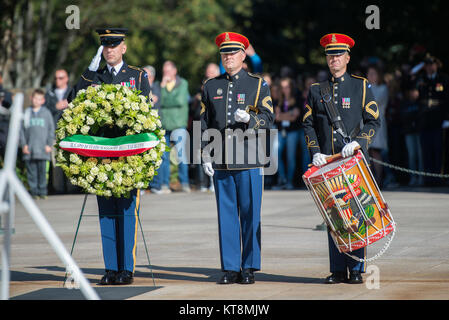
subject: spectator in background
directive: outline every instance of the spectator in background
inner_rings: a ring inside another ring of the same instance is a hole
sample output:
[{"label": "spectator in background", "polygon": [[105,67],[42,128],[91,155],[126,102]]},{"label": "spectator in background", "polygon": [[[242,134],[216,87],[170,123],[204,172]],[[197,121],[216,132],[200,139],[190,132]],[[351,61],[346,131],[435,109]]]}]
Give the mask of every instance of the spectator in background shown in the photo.
[{"label": "spectator in background", "polygon": [[45,199],[47,196],[47,182],[46,171],[47,163],[50,159],[50,156],[55,137],[54,134],[55,129],[53,116],[47,108],[42,107],[45,102],[45,96],[43,90],[37,89],[32,92],[32,106],[25,110],[22,129],[20,135],[20,145],[22,148],[23,158],[25,162],[27,173],[27,177],[31,195],[36,199],[41,198]]},{"label": "spectator in background", "polygon": [[[247,71],[249,71],[253,73],[261,73],[263,72],[263,68],[262,61],[260,57],[255,51],[251,43],[245,51],[246,53],[246,59],[243,64],[243,69]],[[220,74],[224,74],[225,70],[220,60]],[[247,62],[249,59],[251,67],[249,66]]]},{"label": "spectator in background", "polygon": [[9,122],[10,108],[12,104],[12,97],[11,93],[3,88],[3,80],[1,72],[0,74],[0,157],[4,157],[6,146],[8,132],[9,126]]},{"label": "spectator in background", "polygon": [[[276,122],[278,127],[278,175],[278,183],[275,189],[285,189],[290,190],[294,189],[293,181],[296,164],[296,154],[299,135],[300,124],[298,120],[301,110],[300,101],[296,94],[294,82],[291,78],[282,78],[280,82],[281,92],[281,97],[278,103],[275,107]],[[283,158],[284,149],[286,152],[285,162]]]},{"label": "spectator in background", "polygon": [[[154,67],[150,65],[148,65],[143,68],[146,73],[147,73],[148,77],[148,81],[150,88],[151,105],[153,110],[158,110],[160,117],[160,102],[161,92],[160,83],[155,81],[156,75],[156,71]],[[161,177],[159,173],[154,175],[153,180],[150,182],[149,187],[152,193],[161,194]],[[157,170],[160,171],[160,168]]]},{"label": "spectator in background", "polygon": [[[421,142],[424,161],[424,168],[432,173],[441,173],[442,167],[442,149],[443,143],[442,138],[443,120],[448,117],[449,99],[448,91],[449,81],[447,76],[439,72],[442,63],[435,56],[427,55],[425,61],[425,72],[417,80],[417,86],[419,93],[419,101],[423,112],[420,118],[421,136]],[[441,179],[426,177],[425,182],[433,186],[440,183]]]},{"label": "spectator in background", "polygon": [[[198,91],[193,98],[191,102],[189,114],[189,125],[188,130],[192,137],[196,139],[193,135],[193,123],[196,121],[200,121],[201,109],[201,93],[203,89],[204,84],[207,80],[212,79],[220,75],[220,69],[218,65],[214,63],[209,63],[206,67],[203,81]],[[194,164],[195,162],[194,168],[196,184],[199,188],[201,192],[205,192],[209,191],[214,192],[213,178],[208,176],[205,174],[201,164],[201,151],[198,147],[198,150],[194,150],[192,149],[193,155],[195,158]]]},{"label": "spectator in background", "polygon": [[[418,125],[420,114],[420,107],[418,102],[419,92],[412,84],[408,84],[405,88],[405,98],[401,106],[400,113],[402,122],[401,133],[405,136],[405,140],[408,156],[408,167],[413,170],[423,171],[424,168],[423,163],[423,158]],[[423,176],[412,175],[409,181],[409,186],[423,186]]]},{"label": "spectator in background", "polygon": [[147,72],[149,85],[150,85],[150,90],[152,99],[151,103],[152,105],[152,109],[159,110],[160,108],[160,103],[161,91],[160,84],[159,82],[155,82],[156,72],[155,68],[150,65],[146,65],[143,69]]},{"label": "spectator in background", "polygon": [[[68,84],[69,79],[67,71],[63,69],[59,69],[55,71],[53,86],[45,93],[45,107],[51,112],[54,122],[54,126],[56,129],[58,120],[60,119],[64,111],[68,106],[67,96],[71,90]],[[76,187],[72,185],[63,172],[61,168],[55,166],[56,160],[55,162],[54,156],[57,152],[53,151],[51,160],[52,164],[49,178],[52,191],[58,193],[66,193],[70,191],[75,191]]]},{"label": "spectator in background", "polygon": [[[383,77],[378,68],[373,66],[370,66],[367,71],[367,79],[371,86],[371,90],[377,103],[380,116],[379,117],[381,125],[377,131],[377,133],[369,146],[369,155],[373,158],[381,161],[388,159],[387,126],[385,115],[388,103],[388,99],[389,95],[388,88],[383,82]],[[383,168],[381,164],[374,162],[373,161],[374,175],[379,186],[382,187],[383,177]]]},{"label": "spectator in background", "polygon": [[54,84],[51,89],[48,90],[45,95],[45,105],[50,111],[54,119],[55,127],[63,112],[68,106],[67,96],[71,89],[68,85],[69,78],[67,71],[63,69],[58,69],[60,70],[56,70],[54,78]]},{"label": "spectator in background", "polygon": [[[308,170],[308,165],[312,162],[307,146],[305,138],[304,130],[302,125],[302,121],[300,121],[299,138],[299,142],[301,153],[301,166],[300,177]],[[301,108],[304,108],[306,103],[310,88],[314,82],[315,84],[317,78],[309,76],[304,79],[304,87],[301,93]],[[301,181],[302,183],[302,179],[298,179]]]},{"label": "spectator in background", "polygon": [[[175,63],[171,61],[166,61],[163,66],[163,74],[161,84],[161,101],[160,110],[162,125],[166,132],[166,142],[174,141],[179,160],[178,171],[178,177],[182,187],[182,191],[186,192],[190,192],[188,169],[187,144],[186,146],[187,136],[187,127],[189,108],[189,94],[187,81],[178,75]],[[161,176],[161,189],[163,193],[170,193],[169,182],[170,184],[170,151],[164,153],[162,165],[158,172]]]}]

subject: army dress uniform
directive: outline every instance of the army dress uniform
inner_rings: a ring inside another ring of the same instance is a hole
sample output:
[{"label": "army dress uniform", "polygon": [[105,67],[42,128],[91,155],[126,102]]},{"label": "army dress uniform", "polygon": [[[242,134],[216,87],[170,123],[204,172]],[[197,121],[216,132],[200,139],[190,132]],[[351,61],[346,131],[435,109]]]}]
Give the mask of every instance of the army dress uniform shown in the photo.
[{"label": "army dress uniform", "polygon": [[[140,203],[140,191],[136,189],[131,191],[130,198],[103,197],[97,196],[104,261],[107,272],[117,272],[126,271],[132,274],[135,268],[136,256],[137,227]],[[122,64],[119,64],[117,70],[111,70],[111,66],[107,65],[97,71],[85,70],[69,95],[69,101],[73,100],[79,90],[84,89],[92,85],[109,84],[120,84],[141,91],[140,95],[149,96],[150,90],[146,72],[139,68],[127,65],[122,59]],[[118,45],[124,38],[127,29],[98,29],[102,45],[109,46]],[[126,135],[125,131],[117,128],[119,127],[106,127],[101,129],[95,135],[111,138]]]},{"label": "army dress uniform", "polygon": [[[449,168],[448,165],[449,161],[447,152],[449,144],[448,141],[448,134],[442,128],[442,124],[444,120],[449,120],[449,77],[439,71],[432,75],[423,74],[416,81],[416,87],[419,92],[419,102],[421,109],[418,125],[421,132],[422,146],[422,150],[424,166],[429,172],[436,173],[447,173]],[[441,182],[441,179],[425,177],[426,183],[430,185],[436,185]],[[439,63],[438,59],[429,55],[424,62],[429,63]]]},{"label": "army dress uniform", "polygon": [[[380,125],[379,109],[370,88],[371,86],[365,78],[346,73],[338,78],[332,77],[326,81],[331,89],[333,102],[339,113],[350,140],[355,141],[359,144],[367,159],[369,145],[374,137]],[[302,114],[302,122],[304,127],[306,143],[312,159],[314,154],[319,153],[330,155],[340,153],[343,148],[349,141],[338,132],[329,119],[320,89],[320,83],[316,83],[311,86],[305,107]],[[364,263],[359,262],[338,251],[332,238],[328,232],[330,267],[330,273],[353,271],[366,272]],[[327,47],[326,54],[341,54],[340,48],[349,51],[349,47],[339,45],[347,43],[345,37],[333,37],[336,41],[332,42],[332,34],[331,34],[328,41],[321,40],[322,46]],[[366,247],[351,252],[351,254],[363,259],[366,254]]]},{"label": "army dress uniform", "polygon": [[[260,77],[242,69],[232,76],[226,73],[205,82],[202,92],[200,119],[201,123],[203,160],[211,162],[215,172],[213,176],[218,214],[220,255],[222,271],[260,270],[260,249],[261,243],[260,216],[263,186],[263,155],[266,151],[260,141],[264,140],[259,135],[262,129],[270,129],[274,120],[273,107],[268,84]],[[243,50],[242,36],[234,33],[223,33],[217,37],[216,42],[222,52],[227,49]],[[234,113],[238,108],[249,112],[250,118],[248,123],[235,122]],[[212,150],[207,148],[213,144],[217,147]]]}]

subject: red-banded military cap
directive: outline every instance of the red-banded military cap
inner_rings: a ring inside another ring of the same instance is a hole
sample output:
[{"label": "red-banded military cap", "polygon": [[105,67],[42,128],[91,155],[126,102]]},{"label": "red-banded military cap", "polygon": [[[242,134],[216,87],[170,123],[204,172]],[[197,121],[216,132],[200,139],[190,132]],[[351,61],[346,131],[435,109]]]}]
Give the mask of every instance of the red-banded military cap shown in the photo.
[{"label": "red-banded military cap", "polygon": [[350,52],[350,48],[354,47],[355,42],[352,38],[346,35],[337,33],[331,33],[324,36],[320,39],[320,45],[325,48],[325,55],[339,55],[345,52]]},{"label": "red-banded military cap", "polygon": [[244,36],[240,34],[232,32],[225,32],[220,34],[216,37],[215,42],[219,49],[220,53],[232,53],[241,50],[245,51],[249,45],[249,40]]}]

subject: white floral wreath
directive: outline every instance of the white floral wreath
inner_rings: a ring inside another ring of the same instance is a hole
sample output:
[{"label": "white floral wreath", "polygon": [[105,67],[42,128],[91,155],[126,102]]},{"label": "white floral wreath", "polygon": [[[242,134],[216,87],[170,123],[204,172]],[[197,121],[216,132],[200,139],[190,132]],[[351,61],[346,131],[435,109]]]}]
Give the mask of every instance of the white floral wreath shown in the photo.
[{"label": "white floral wreath", "polygon": [[[73,185],[79,186],[86,192],[101,196],[128,197],[130,190],[146,188],[155,175],[155,170],[159,168],[162,162],[162,156],[166,147],[165,134],[157,110],[152,110],[145,96],[139,94],[140,92],[121,85],[102,84],[97,86],[92,86],[78,92],[75,98],[64,111],[57,125],[56,136],[56,165],[60,166]],[[103,127],[114,127],[123,132],[127,132],[125,136],[113,138],[96,137]]]}]

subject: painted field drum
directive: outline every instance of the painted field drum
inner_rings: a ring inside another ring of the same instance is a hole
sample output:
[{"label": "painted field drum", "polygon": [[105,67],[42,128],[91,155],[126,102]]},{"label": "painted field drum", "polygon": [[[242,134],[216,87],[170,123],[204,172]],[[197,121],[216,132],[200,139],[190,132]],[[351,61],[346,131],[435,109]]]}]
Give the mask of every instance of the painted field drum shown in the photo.
[{"label": "painted field drum", "polygon": [[340,252],[349,252],[369,245],[381,239],[395,230],[395,223],[388,207],[367,164],[364,154],[360,150],[352,156],[345,158],[338,157],[321,167],[311,166],[302,177],[311,194],[326,224],[337,247]]}]

